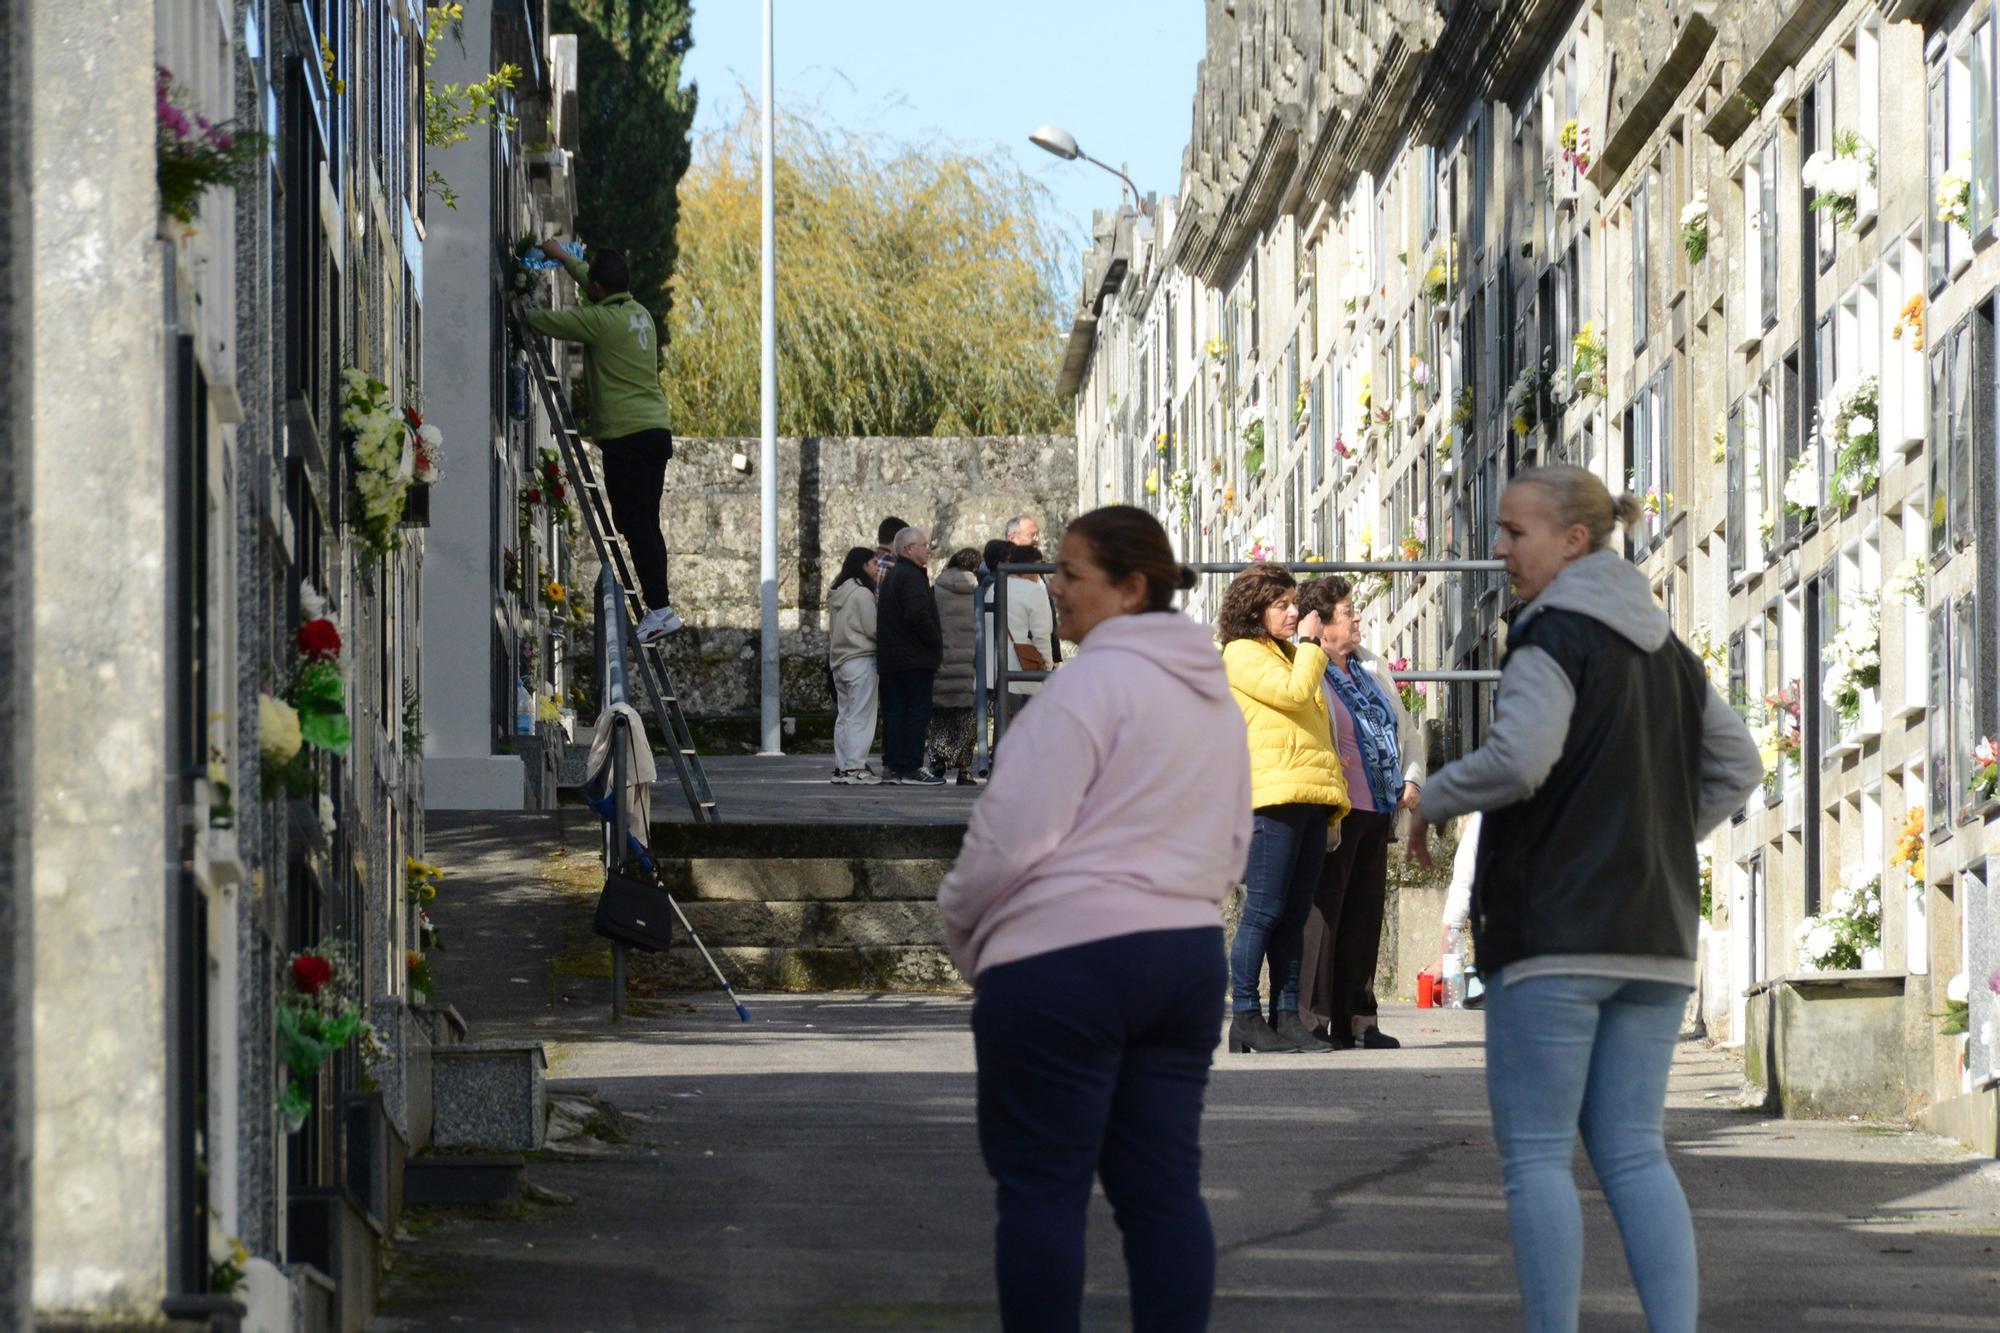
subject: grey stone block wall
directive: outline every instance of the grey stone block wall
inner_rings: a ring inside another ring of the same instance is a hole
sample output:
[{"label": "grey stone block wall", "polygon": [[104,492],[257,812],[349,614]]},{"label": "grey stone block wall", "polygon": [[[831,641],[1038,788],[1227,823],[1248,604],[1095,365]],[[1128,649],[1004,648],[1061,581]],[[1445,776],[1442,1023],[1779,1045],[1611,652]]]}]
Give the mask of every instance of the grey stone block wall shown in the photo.
[{"label": "grey stone block wall", "polygon": [[[778,441],[780,611],[783,706],[787,713],[828,711],[831,706],[823,664],[827,638],[826,594],[849,546],[872,546],[878,524],[890,514],[931,530],[939,571],[952,551],[999,537],[1008,517],[1032,512],[1040,523],[1047,552],[1075,511],[1075,441],[1070,436],[997,436],[966,438],[789,438]],[[670,641],[669,664],[688,713],[700,717],[755,715],[758,703],[760,505],[756,439],[678,438],[662,509],[674,603],[690,628]],[[747,473],[731,466],[737,453],[751,462]]]}]

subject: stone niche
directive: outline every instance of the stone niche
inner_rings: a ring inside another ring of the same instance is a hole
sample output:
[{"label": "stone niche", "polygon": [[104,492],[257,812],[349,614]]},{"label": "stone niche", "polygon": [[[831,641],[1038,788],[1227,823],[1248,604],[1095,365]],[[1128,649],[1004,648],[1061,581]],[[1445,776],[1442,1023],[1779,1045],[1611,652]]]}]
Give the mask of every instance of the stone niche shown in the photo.
[{"label": "stone niche", "polygon": [[[1076,444],[1070,436],[997,436],[968,438],[784,438],[778,442],[778,566],[783,710],[791,716],[832,711],[826,662],[828,590],[849,547],[873,545],[878,524],[891,514],[930,530],[935,551],[933,578],[953,551],[1000,537],[1006,519],[1024,512],[1037,517],[1046,554],[1076,510]],[[689,627],[669,641],[669,664],[684,707],[696,719],[753,718],[758,708],[760,593],[760,496],[757,439],[678,438],[667,472],[663,516],[673,603]]]}]

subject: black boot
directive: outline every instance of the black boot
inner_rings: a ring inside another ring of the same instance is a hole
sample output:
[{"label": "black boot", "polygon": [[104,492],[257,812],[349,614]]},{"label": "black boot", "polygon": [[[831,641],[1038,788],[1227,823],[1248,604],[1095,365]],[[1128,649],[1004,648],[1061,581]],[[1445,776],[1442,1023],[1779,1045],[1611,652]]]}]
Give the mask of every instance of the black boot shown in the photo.
[{"label": "black boot", "polygon": [[1273,1030],[1280,1039],[1287,1041],[1300,1050],[1313,1053],[1330,1051],[1334,1049],[1333,1043],[1323,1040],[1305,1027],[1297,1010],[1281,1010],[1274,1014]]},{"label": "black boot", "polygon": [[1231,1053],[1300,1053],[1303,1048],[1280,1036],[1259,1013],[1236,1013],[1232,1019],[1227,1038],[1227,1050]]}]

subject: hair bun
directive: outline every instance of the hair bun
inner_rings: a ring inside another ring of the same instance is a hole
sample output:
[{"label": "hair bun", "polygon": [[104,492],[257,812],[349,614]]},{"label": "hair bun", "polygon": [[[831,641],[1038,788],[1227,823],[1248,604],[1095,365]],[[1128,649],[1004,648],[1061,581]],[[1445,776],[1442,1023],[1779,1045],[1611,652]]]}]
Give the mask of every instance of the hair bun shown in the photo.
[{"label": "hair bun", "polygon": [[1644,512],[1642,502],[1635,496],[1628,492],[1616,497],[1613,501],[1613,511],[1616,518],[1620,523],[1628,526],[1639,521]]},{"label": "hair bun", "polygon": [[1180,590],[1187,591],[1194,589],[1199,581],[1199,576],[1191,567],[1185,564],[1179,564],[1177,568],[1177,585]]}]

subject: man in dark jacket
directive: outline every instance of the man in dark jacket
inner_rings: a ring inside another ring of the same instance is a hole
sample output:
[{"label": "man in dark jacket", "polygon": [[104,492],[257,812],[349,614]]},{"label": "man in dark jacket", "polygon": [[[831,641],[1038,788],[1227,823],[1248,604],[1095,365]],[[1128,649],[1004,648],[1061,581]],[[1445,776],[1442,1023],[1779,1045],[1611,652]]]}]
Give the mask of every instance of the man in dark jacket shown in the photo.
[{"label": "man in dark jacket", "polygon": [[926,531],[907,526],[896,534],[892,543],[893,560],[880,588],[877,619],[877,665],[884,722],[884,763],[886,781],[908,785],[942,785],[943,780],[923,766],[925,738],[931,716],[933,684],[942,661],[942,629],[927,573],[932,548]]}]

